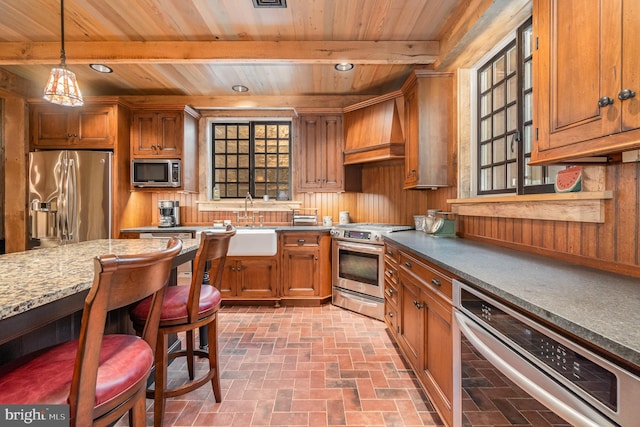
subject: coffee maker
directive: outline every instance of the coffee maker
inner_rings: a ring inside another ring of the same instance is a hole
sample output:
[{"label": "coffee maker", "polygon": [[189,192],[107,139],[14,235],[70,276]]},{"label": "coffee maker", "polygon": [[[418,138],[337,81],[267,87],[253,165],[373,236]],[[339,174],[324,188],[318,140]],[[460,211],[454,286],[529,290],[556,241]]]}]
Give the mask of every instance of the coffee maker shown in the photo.
[{"label": "coffee maker", "polygon": [[158,227],[172,227],[180,225],[179,216],[179,201],[162,200],[158,200],[158,206],[160,214]]}]

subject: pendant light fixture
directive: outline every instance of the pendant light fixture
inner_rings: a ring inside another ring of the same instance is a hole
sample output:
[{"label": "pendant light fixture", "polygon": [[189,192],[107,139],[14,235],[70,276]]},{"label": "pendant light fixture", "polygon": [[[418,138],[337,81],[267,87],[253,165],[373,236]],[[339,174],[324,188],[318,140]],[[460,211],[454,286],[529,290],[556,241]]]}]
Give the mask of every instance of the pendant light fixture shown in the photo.
[{"label": "pendant light fixture", "polygon": [[66,64],[66,56],[64,46],[64,0],[60,0],[61,10],[61,40],[60,63],[59,67],[52,68],[48,81],[44,90],[44,99],[52,103],[67,106],[82,106],[84,102],[79,88],[77,83],[75,74],[67,69]]}]

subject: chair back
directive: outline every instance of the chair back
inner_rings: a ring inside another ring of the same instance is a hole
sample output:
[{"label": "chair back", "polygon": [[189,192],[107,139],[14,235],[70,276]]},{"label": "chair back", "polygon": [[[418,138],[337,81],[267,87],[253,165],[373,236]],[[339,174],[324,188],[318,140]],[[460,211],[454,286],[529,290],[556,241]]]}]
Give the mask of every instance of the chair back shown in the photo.
[{"label": "chair back", "polygon": [[209,267],[211,271],[215,271],[215,274],[209,276],[210,285],[214,286],[219,289],[219,286],[224,270],[225,263],[231,237],[237,232],[234,227],[230,225],[223,231],[203,231],[200,236],[200,244],[194,260],[193,273],[187,306],[188,320],[191,323],[199,320],[199,306],[200,294],[206,268]]},{"label": "chair back", "polygon": [[153,295],[153,301],[142,337],[149,345],[151,349],[155,349],[158,328],[165,291],[168,284],[174,259],[182,250],[182,240],[171,238],[165,249],[156,252],[134,255],[107,255],[99,256],[94,259],[94,278],[92,286],[85,300],[74,372],[69,397],[71,418],[92,420],[95,403],[95,395],[101,345],[104,334],[107,315],[108,311],[127,306],[147,297]]}]

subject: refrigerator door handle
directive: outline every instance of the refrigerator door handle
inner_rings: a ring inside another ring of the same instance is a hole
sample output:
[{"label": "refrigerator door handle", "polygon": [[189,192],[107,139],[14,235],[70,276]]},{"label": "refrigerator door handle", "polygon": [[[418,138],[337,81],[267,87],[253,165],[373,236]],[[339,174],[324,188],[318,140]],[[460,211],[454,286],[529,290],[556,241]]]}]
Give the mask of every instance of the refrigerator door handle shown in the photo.
[{"label": "refrigerator door handle", "polygon": [[74,231],[76,228],[77,215],[76,211],[77,207],[77,177],[74,159],[69,159],[68,170],[67,168],[66,203],[67,204],[66,213],[67,217],[65,221],[67,228],[67,236],[69,241],[73,241],[74,237]]},{"label": "refrigerator door handle", "polygon": [[59,202],[58,211],[59,237],[62,244],[66,239],[66,234],[67,230],[66,226],[67,216],[67,195],[66,193],[68,168],[66,159],[62,159],[60,166],[60,173],[59,196],[58,195]]}]

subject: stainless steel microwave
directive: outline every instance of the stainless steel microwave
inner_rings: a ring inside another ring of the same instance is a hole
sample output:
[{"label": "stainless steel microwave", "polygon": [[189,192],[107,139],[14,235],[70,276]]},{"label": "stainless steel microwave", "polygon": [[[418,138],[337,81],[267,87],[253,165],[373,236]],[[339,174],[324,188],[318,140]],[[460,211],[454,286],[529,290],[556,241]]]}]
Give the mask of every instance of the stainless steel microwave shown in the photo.
[{"label": "stainless steel microwave", "polygon": [[136,187],[161,188],[177,188],[181,186],[181,161],[177,159],[133,159],[131,167],[131,178],[132,186]]}]

